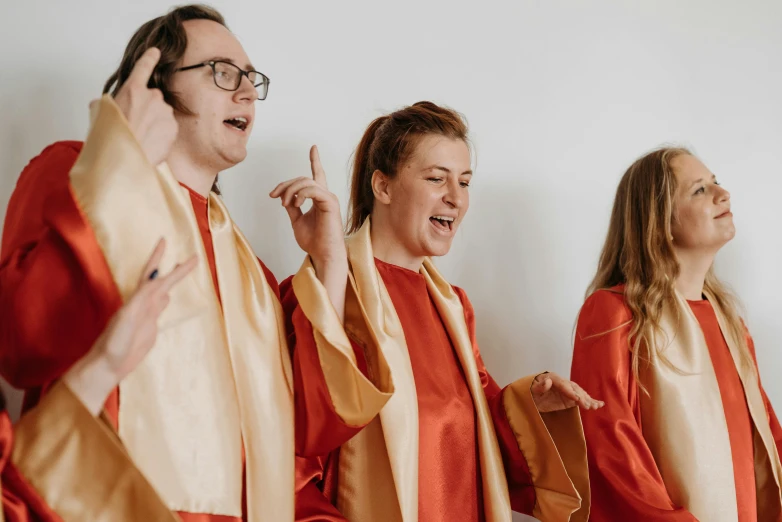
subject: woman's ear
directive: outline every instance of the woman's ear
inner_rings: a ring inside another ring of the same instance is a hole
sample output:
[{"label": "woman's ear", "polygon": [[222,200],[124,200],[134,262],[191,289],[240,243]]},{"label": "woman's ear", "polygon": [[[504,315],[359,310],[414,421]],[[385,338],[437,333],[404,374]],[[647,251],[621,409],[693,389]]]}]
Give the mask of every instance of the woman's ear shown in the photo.
[{"label": "woman's ear", "polygon": [[375,200],[377,203],[386,204],[384,205],[390,204],[392,197],[390,183],[390,178],[385,174],[379,170],[375,170],[372,175],[371,184]]}]

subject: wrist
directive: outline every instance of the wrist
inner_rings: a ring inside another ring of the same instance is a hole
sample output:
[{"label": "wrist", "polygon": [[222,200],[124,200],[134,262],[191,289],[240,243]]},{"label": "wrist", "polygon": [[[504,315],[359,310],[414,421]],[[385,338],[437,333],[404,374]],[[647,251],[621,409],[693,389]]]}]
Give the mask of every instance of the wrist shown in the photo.
[{"label": "wrist", "polygon": [[348,264],[346,251],[341,254],[322,256],[316,256],[310,255],[313,266],[319,278],[322,278],[325,273],[335,271],[347,271]]},{"label": "wrist", "polygon": [[91,414],[96,417],[101,411],[110,393],[118,385],[118,380],[111,370],[110,366],[104,356],[88,354],[74,365],[63,377],[63,381]]}]

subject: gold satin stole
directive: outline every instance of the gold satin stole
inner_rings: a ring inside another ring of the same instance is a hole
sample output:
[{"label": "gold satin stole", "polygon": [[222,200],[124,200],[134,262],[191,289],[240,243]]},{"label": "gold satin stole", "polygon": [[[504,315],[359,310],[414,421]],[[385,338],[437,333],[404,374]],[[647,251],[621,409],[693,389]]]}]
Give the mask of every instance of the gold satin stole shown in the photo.
[{"label": "gold satin stole", "polygon": [[[667,365],[656,359],[641,371],[641,381],[650,394],[640,393],[640,408],[644,438],[654,457],[672,501],[685,508],[700,520],[711,522],[735,522],[737,518],[736,495],[730,441],[719,388],[708,348],[699,323],[686,301],[677,292],[676,309],[665,309],[661,324],[663,333],[656,341],[671,364]],[[780,494],[780,481],[782,470],[755,372],[742,364],[739,350],[740,340],[734,338],[726,327],[725,316],[711,295],[705,294],[714,310],[742,382],[749,411],[753,422],[758,509],[758,521],[780,520],[782,501]]]},{"label": "gold satin stole", "polygon": [[11,458],[16,468],[47,504],[66,522],[175,522],[179,520],[170,510],[129,458],[116,434],[109,424],[93,417],[63,382],[55,384],[35,408],[23,415],[14,428],[15,442]]},{"label": "gold satin stole", "polygon": [[[104,96],[93,115],[93,126],[70,176],[73,194],[94,232],[124,300],[133,292],[146,261],[160,237],[167,238],[166,254],[159,268],[164,274],[194,253],[200,258],[197,268],[172,291],[170,304],[161,317],[157,344],[137,369],[120,384],[119,433],[129,452],[172,510],[242,517],[242,443],[246,457],[247,517],[249,522],[281,522],[294,520],[294,426],[292,372],[281,306],[248,242],[233,222],[220,198],[209,194],[209,220],[222,303],[218,300],[190,199],[164,163],[156,169],[149,164],[112,97]],[[393,383],[381,356],[372,366],[378,387],[358,370],[352,348],[324,287],[319,282],[308,258],[293,280],[299,303],[312,326],[319,357],[326,370],[330,399],[344,422],[358,426],[369,422],[393,392]],[[348,299],[356,300],[349,286]]]},{"label": "gold satin stole", "polygon": [[[414,522],[418,520],[418,415],[415,383],[402,327],[386,288],[375,266],[370,234],[370,219],[367,218],[361,229],[348,240],[349,261],[363,313],[346,308],[345,328],[362,343],[374,342],[380,347],[394,380],[395,392],[377,418],[340,449],[337,508],[350,521]],[[506,477],[492,418],[481,382],[460,299],[428,258],[421,269],[464,371],[475,407],[485,516],[488,522],[510,522],[512,515]],[[538,500],[535,514],[547,521],[567,521],[580,505],[580,496],[570,479],[550,433],[534,404],[529,389],[533,376],[512,385],[515,393],[505,394],[506,409],[524,455],[531,455],[530,469],[539,480],[536,489]],[[576,441],[572,455],[580,462],[579,484],[587,483],[585,446],[577,410],[573,409],[564,414],[572,421],[575,413],[575,424],[556,416],[556,422],[573,432],[565,437]]]},{"label": "gold satin stole", "polygon": [[127,299],[135,288],[144,265],[159,238],[166,237],[167,249],[159,270],[164,273],[195,253],[200,258],[197,268],[172,291],[170,305],[161,317],[157,344],[137,369],[120,384],[119,433],[129,452],[172,510],[242,517],[242,443],[246,453],[247,506],[249,522],[294,520],[294,452],[292,375],[280,303],[267,282],[258,261],[219,198],[211,194],[209,216],[223,306],[218,302],[196,221],[186,190],[181,187],[164,164],[156,170],[149,164],[113,99],[104,95],[83,150],[70,174],[73,195],[94,231],[123,299]]}]

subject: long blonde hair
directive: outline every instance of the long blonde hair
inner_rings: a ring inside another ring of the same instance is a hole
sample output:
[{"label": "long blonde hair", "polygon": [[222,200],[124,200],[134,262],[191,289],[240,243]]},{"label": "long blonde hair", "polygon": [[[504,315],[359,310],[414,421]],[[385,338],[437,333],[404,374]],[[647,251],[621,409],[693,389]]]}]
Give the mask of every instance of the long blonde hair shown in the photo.
[{"label": "long blonde hair", "polygon": [[[674,195],[678,184],[671,164],[675,158],[682,155],[693,155],[688,149],[677,147],[665,147],[651,152],[635,161],[624,174],[617,189],[607,235],[600,258],[597,272],[587,291],[587,296],[598,290],[624,284],[624,298],[632,314],[630,336],[633,372],[637,379],[641,362],[650,363],[657,361],[670,364],[661,352],[662,347],[653,340],[663,334],[660,324],[664,308],[669,307],[676,309],[675,281],[680,270],[675,254],[671,229],[672,222],[675,218]],[[738,312],[738,301],[715,274],[712,266],[707,273],[704,288],[712,297],[725,316],[730,335],[739,342],[742,363],[754,368],[747,344],[745,329]]]}]

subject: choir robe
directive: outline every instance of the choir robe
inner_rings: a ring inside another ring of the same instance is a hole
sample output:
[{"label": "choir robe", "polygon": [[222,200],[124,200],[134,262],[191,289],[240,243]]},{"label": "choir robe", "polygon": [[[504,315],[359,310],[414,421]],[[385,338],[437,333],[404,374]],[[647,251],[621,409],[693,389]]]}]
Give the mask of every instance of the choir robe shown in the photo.
[{"label": "choir robe", "polygon": [[[667,488],[676,486],[666,483],[658,466],[655,453],[647,443],[642,417],[642,393],[631,367],[630,339],[631,313],[624,299],[622,285],[609,290],[598,290],[587,299],[580,312],[576,334],[571,378],[594,396],[599,396],[607,404],[600,410],[587,412],[582,418],[587,441],[592,497],[592,521],[628,520],[693,522],[698,519],[686,507],[673,501]],[[765,519],[758,514],[761,499],[756,488],[755,446],[762,446],[753,440],[753,421],[749,411],[744,388],[712,303],[705,299],[686,302],[703,334],[717,383],[719,396],[699,398],[714,403],[724,414],[727,429],[735,492],[736,515],[739,522],[754,522]],[[778,452],[782,449],[782,430],[766,395],[761,386],[763,409],[762,422],[768,423]],[[678,438],[673,445],[708,444],[706,440],[684,441]],[[725,492],[714,490],[711,494],[715,503]],[[747,342],[754,360],[754,347],[751,337],[747,333]],[[774,514],[764,520],[780,520]]]},{"label": "choir robe", "polygon": [[[315,333],[306,315],[296,301],[292,306],[301,317],[296,328],[291,325],[289,337],[289,345],[296,348],[291,351],[297,355],[295,367],[295,381],[299,390],[307,390],[307,394],[317,393],[319,398],[330,402],[329,411],[333,413],[333,390],[324,382],[318,382],[311,393],[304,377],[310,375],[322,375],[321,362],[317,355],[318,350],[315,344]],[[318,410],[310,402],[298,400],[295,409],[297,424],[309,428],[297,430],[296,453],[307,454],[329,445],[335,436],[341,438],[332,428],[344,430],[342,437],[345,433],[352,434],[355,429],[351,424],[346,424],[345,420],[348,416],[338,415],[341,421],[332,426],[307,421]],[[392,391],[391,382],[380,382],[376,387],[369,383],[368,379],[361,379],[365,373],[366,363],[361,350],[359,367],[355,370],[347,370],[369,385],[366,389],[351,392],[361,396],[369,413],[357,413],[369,420],[380,410]],[[208,214],[208,200],[188,187],[182,185],[188,190],[206,251],[218,297],[219,291],[214,256],[211,252],[212,242]],[[214,515],[179,513],[184,522],[239,522],[238,518]],[[280,298],[280,288],[273,273],[259,260],[264,272],[278,299]],[[291,306],[291,297],[285,304]],[[305,266],[310,266],[310,262],[305,262]],[[366,424],[360,421],[361,426]]]},{"label": "choir robe", "polygon": [[25,414],[13,428],[7,411],[0,412],[0,483],[2,490],[2,510],[0,520],[7,522],[61,522],[102,521],[131,522],[142,520],[153,522],[175,522],[178,518],[169,511],[150,485],[128,457],[115,433],[104,419],[95,419],[64,384],[58,382],[40,404]]},{"label": "choir robe", "polygon": [[[466,381],[465,373],[442,318],[428,289],[425,275],[373,259],[399,318],[409,353],[418,405],[418,482],[417,519],[422,522],[487,520],[485,515],[475,405]],[[502,390],[489,375],[481,358],[476,340],[474,311],[463,290],[453,287],[461,303],[482,390],[488,402],[507,482],[510,504],[515,511],[539,516],[546,520],[586,520],[589,512],[588,485],[583,436],[579,426],[577,409],[538,414],[529,391],[533,377],[519,380]],[[341,484],[340,451],[365,451],[338,447],[363,427],[353,427],[352,432],[322,409],[320,417],[307,422],[333,425],[332,451],[307,458],[298,457],[296,521],[304,522],[349,520],[336,506],[360,502],[368,495],[378,495],[372,475],[368,483]],[[535,412],[526,427],[538,423],[536,432],[518,433],[523,424],[511,424],[509,417],[519,418],[521,412],[513,405],[521,395],[527,397]],[[306,331],[306,318],[295,310],[296,297],[289,280],[285,280],[281,289],[286,310],[300,331]],[[379,522],[402,519],[393,499],[388,499],[388,505],[372,518]],[[367,369],[360,342],[354,338],[353,346],[363,369]],[[350,313],[346,311],[346,330],[355,332]],[[310,381],[322,382],[324,377],[316,373],[309,376]],[[558,509],[551,509],[550,503],[561,503]],[[562,509],[569,502],[575,501],[574,507]],[[582,495],[581,510],[576,488]],[[568,481],[568,472],[576,487]]]},{"label": "choir robe", "polygon": [[[57,142],[48,147],[24,169],[9,203],[0,256],[0,311],[6,319],[0,323],[0,371],[13,386],[25,389],[24,411],[35,405],[54,381],[89,350],[113,314],[122,305],[122,296],[112,276],[111,269],[89,220],[77,201],[68,176],[82,151],[82,142]],[[209,201],[189,190],[189,198],[193,208],[215,294],[220,299],[209,218]],[[247,518],[246,496],[242,490],[243,517],[191,512],[179,512],[184,522],[236,522]],[[328,299],[315,277],[311,266],[306,261],[303,270],[308,285],[321,292],[311,300],[310,309],[317,309]],[[118,387],[108,399],[105,408],[108,417],[117,428],[120,416],[120,396]],[[320,320],[323,327],[335,330],[326,337],[344,336],[333,309]],[[279,289],[272,273],[258,261],[268,284],[279,304]],[[291,517],[293,513],[293,477],[294,453],[292,449],[290,457]],[[328,389],[329,399],[350,409],[350,400],[344,400]],[[315,343],[310,327],[310,337],[299,335],[296,340],[302,345]],[[105,97],[101,103],[110,112],[119,113],[112,101]],[[115,115],[110,130],[114,131],[122,118]],[[360,418],[364,413],[357,407],[351,411]],[[167,256],[173,247],[170,240],[167,246]]]},{"label": "choir robe", "polygon": [[[2,313],[15,317],[3,329],[12,341],[0,345],[0,369],[7,380],[15,387],[26,389],[23,412],[35,406],[49,386],[88,351],[122,301],[115,288],[109,305],[100,306],[92,296],[91,280],[112,280],[87,223],[68,191],[68,174],[82,149],[82,142],[57,142],[48,147],[24,169],[9,203],[3,239],[2,256]],[[195,212],[207,251],[211,251],[206,199],[190,190]],[[178,513],[184,522],[241,522],[242,518],[212,514]],[[115,388],[105,403],[105,412],[114,429],[118,429],[119,405],[119,388]],[[277,283],[264,265],[264,271],[275,289]],[[211,272],[215,274],[214,259],[213,255],[208,257]],[[45,207],[47,202],[55,207]]]}]

